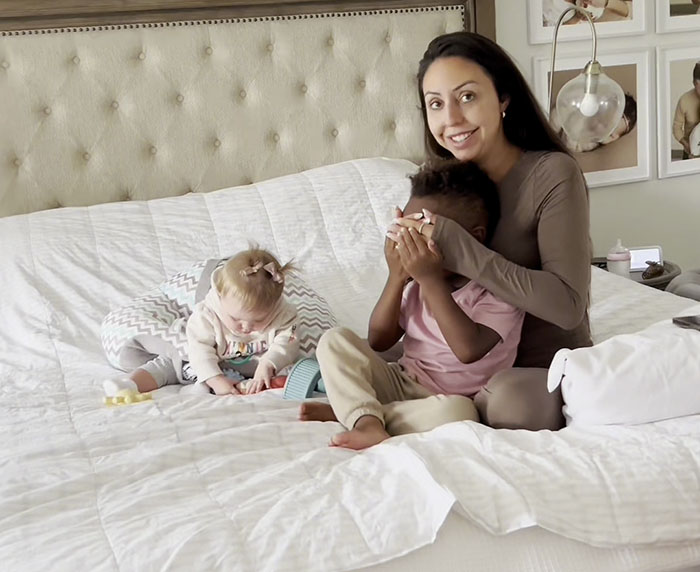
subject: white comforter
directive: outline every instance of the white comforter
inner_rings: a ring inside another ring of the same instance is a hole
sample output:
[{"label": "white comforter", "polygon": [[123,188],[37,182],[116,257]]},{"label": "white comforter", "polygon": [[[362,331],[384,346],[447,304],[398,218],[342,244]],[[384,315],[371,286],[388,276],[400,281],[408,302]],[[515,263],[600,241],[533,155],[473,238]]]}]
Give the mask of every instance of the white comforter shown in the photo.
[{"label": "white comforter", "polygon": [[[112,373],[99,346],[99,322],[109,310],[197,260],[226,255],[246,246],[249,238],[276,251],[283,260],[294,257],[310,284],[328,300],[339,321],[361,332],[383,282],[382,233],[392,205],[405,203],[410,162],[365,159],[247,187],[144,203],[125,203],[39,213],[0,220],[0,426],[4,437],[0,450],[0,561],[6,570],[346,570],[389,560],[432,542],[453,505],[465,517],[497,535],[536,525],[561,535],[600,546],[649,545],[700,540],[700,418],[692,417],[643,426],[550,432],[498,431],[469,422],[448,425],[426,434],[403,436],[361,453],[326,447],[338,424],[296,422],[297,404],[282,400],[279,390],[248,397],[183,396],[172,386],[156,392],[153,402],[110,409],[101,405],[101,380]],[[642,287],[602,272],[594,272],[592,318],[597,339],[639,328],[691,306],[691,301]],[[609,310],[633,296],[644,310],[633,320]]]}]

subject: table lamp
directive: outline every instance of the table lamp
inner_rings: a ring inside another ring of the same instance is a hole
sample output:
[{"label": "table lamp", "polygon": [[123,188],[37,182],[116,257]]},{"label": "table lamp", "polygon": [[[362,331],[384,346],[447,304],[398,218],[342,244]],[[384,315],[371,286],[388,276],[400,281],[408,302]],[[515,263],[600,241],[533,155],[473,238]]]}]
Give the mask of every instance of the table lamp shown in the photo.
[{"label": "table lamp", "polygon": [[557,94],[555,107],[558,120],[562,128],[571,141],[581,144],[597,143],[610,136],[618,125],[624,111],[625,99],[624,93],[620,85],[604,73],[601,64],[596,60],[597,44],[597,37],[594,24],[590,15],[587,11],[577,6],[571,6],[562,12],[555,26],[552,48],[551,67],[549,82],[548,112],[552,114],[553,77],[554,79],[556,50],[558,32],[564,18],[568,13],[575,10],[586,17],[592,32],[592,57],[579,75],[565,84]]}]

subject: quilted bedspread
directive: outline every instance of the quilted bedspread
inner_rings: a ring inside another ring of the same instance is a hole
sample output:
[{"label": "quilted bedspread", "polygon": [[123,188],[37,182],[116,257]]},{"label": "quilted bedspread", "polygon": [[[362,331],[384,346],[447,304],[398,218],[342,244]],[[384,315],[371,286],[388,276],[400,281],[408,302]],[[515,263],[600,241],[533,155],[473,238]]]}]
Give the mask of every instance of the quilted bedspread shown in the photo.
[{"label": "quilted bedspread", "polygon": [[[199,260],[227,256],[254,241],[301,267],[305,281],[325,300],[337,321],[362,333],[385,277],[382,235],[393,205],[406,202],[411,162],[375,159],[348,162],[258,184],[201,195],[42,212],[0,220],[0,428],[4,437],[0,449],[0,568],[7,570],[138,570],[323,571],[356,569],[400,557],[433,542],[450,512],[497,536],[535,526],[568,538],[613,549],[682,545],[685,565],[700,564],[700,416],[635,427],[568,428],[556,433],[494,430],[471,422],[449,424],[428,433],[398,437],[362,453],[327,447],[330,436],[341,428],[336,423],[303,423],[296,420],[298,404],[282,400],[280,389],[246,397],[184,396],[173,386],[155,392],[153,401],[111,409],[101,405],[101,380],[114,373],[100,346],[100,323],[110,311]],[[597,340],[639,328],[689,309],[694,303],[594,270],[592,319]],[[636,300],[634,319],[618,311],[625,300]]]}]

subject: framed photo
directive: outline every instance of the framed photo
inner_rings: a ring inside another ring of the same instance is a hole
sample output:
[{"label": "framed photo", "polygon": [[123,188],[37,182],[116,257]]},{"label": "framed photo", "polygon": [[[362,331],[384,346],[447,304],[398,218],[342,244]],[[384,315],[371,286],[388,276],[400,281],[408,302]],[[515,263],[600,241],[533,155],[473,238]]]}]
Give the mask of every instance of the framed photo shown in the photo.
[{"label": "framed photo", "polygon": [[[598,60],[603,67],[603,71],[620,85],[625,93],[625,110],[618,126],[610,137],[601,143],[582,145],[567,137],[559,126],[556,116],[556,110],[547,110],[550,68],[550,58],[536,58],[534,64],[535,92],[545,112],[549,112],[550,121],[582,168],[589,186],[596,187],[649,179],[651,175],[650,166],[650,99],[651,91],[649,75],[649,50],[642,50],[633,52],[599,55]],[[581,73],[590,58],[589,54],[557,58],[554,76],[552,102],[554,107],[557,94],[564,84]]]},{"label": "framed photo", "polygon": [[[646,28],[645,6],[648,0],[528,0],[528,19],[529,43],[534,44],[552,42],[556,24],[561,14],[567,9],[575,5],[586,10],[594,21],[598,37],[643,34]],[[576,11],[571,11],[565,17],[558,34],[557,41],[591,39],[590,25],[585,17]]]},{"label": "framed photo", "polygon": [[656,29],[657,33],[662,33],[687,30],[691,30],[695,31],[700,30],[700,0],[656,0]]},{"label": "framed photo", "polygon": [[658,112],[658,159],[659,177],[669,177],[700,172],[700,46],[696,43],[687,47],[658,48],[657,64]]}]

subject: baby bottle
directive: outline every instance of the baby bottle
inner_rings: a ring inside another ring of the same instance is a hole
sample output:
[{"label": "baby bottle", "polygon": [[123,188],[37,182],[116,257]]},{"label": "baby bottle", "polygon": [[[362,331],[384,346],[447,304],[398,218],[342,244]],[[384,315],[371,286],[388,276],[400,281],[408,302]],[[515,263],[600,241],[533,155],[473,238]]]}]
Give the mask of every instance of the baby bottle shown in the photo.
[{"label": "baby bottle", "polygon": [[617,243],[609,251],[607,255],[607,268],[609,272],[625,277],[629,277],[631,256],[629,250],[622,245],[621,239],[617,239]]}]

